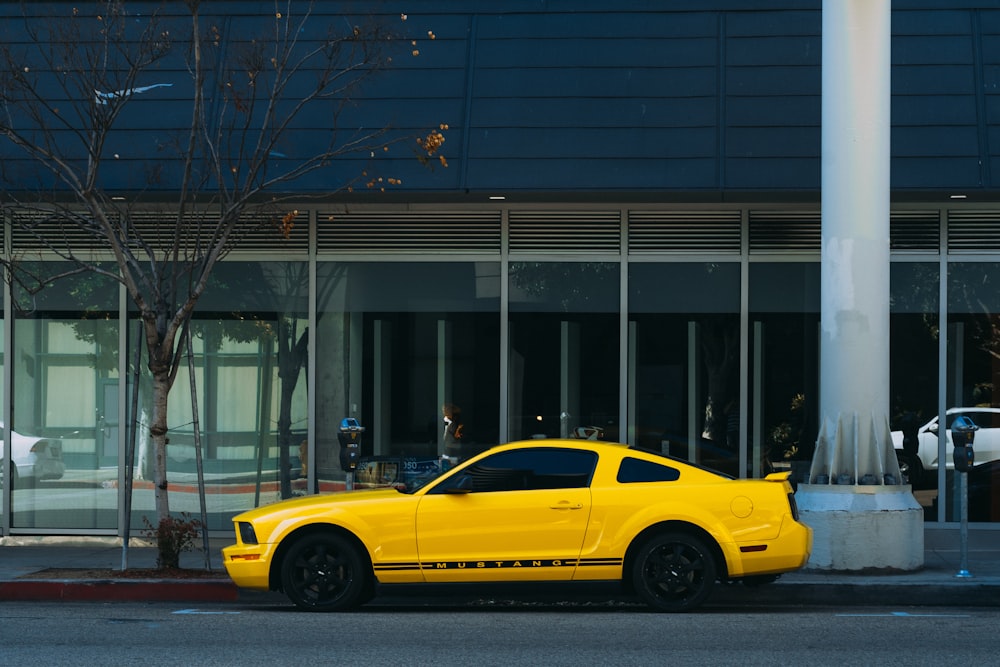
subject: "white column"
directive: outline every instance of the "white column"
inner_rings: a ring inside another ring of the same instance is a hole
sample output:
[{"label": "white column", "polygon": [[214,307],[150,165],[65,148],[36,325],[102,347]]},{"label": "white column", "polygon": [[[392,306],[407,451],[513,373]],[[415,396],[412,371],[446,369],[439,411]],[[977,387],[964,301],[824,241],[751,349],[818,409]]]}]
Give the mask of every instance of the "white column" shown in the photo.
[{"label": "white column", "polygon": [[823,0],[822,125],[822,264],[820,414],[822,422],[808,485],[801,486],[798,498],[804,521],[814,528],[814,551],[808,567],[819,569],[854,570],[877,568],[916,569],[923,566],[923,515],[908,486],[902,486],[889,429],[889,263],[890,127],[890,0]]}]

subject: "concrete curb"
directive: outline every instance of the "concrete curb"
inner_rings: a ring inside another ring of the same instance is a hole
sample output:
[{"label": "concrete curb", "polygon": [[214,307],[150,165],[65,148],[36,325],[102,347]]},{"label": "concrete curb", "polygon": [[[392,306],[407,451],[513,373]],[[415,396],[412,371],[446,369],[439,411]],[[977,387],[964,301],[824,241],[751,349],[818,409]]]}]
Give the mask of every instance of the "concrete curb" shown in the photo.
[{"label": "concrete curb", "polygon": [[860,606],[988,607],[1000,607],[1000,589],[995,584],[968,582],[942,583],[925,582],[910,584],[878,583],[777,583],[751,588],[735,585],[718,587],[709,599],[709,604],[759,605]]},{"label": "concrete curb", "polygon": [[0,583],[0,601],[171,601],[229,602],[239,599],[239,589],[230,581],[192,581],[142,580],[13,580]]},{"label": "concrete curb", "polygon": [[[877,606],[902,607],[1000,607],[1000,586],[993,582],[972,580],[952,582],[839,582],[835,581],[775,583],[753,587],[736,584],[717,584],[704,608],[724,606],[745,607],[820,606],[867,607]],[[233,582],[219,578],[210,580],[118,579],[96,580],[48,579],[17,579],[0,582],[0,601],[89,601],[94,602],[141,601],[223,603],[265,597],[282,604],[291,604],[282,594],[241,591]],[[549,604],[579,606],[601,605],[605,602],[640,604],[636,598],[622,594],[617,584],[601,583],[577,586],[556,583],[548,586],[494,586],[417,584],[389,586],[380,590],[372,606],[471,607]]]}]

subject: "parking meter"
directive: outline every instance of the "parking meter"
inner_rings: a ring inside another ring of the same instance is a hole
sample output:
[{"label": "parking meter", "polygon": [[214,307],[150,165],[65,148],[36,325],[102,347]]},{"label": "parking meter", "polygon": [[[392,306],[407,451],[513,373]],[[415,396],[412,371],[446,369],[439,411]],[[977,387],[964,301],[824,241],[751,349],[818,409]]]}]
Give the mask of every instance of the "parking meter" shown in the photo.
[{"label": "parking meter", "polygon": [[338,438],[341,449],[339,454],[341,468],[346,472],[352,472],[356,469],[360,456],[361,436],[365,430],[358,422],[355,418],[344,418],[341,422]]},{"label": "parking meter", "polygon": [[967,473],[971,471],[974,464],[974,457],[973,444],[975,432],[979,427],[967,416],[961,415],[952,422],[951,432],[954,449],[953,455],[955,471],[959,472],[957,488],[959,495],[960,519],[960,568],[957,577],[967,578],[972,576],[968,569],[968,510]]},{"label": "parking meter", "polygon": [[951,425],[952,439],[954,448],[953,455],[955,470],[961,472],[970,472],[974,464],[974,454],[973,445],[975,434],[979,427],[968,417],[963,415],[956,418]]}]

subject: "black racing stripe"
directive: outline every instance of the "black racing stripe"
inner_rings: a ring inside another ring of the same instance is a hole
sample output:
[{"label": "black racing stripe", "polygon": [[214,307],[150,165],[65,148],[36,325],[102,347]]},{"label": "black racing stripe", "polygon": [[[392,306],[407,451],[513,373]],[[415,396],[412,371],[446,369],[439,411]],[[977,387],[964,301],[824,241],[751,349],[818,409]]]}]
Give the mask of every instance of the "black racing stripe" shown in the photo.
[{"label": "black racing stripe", "polygon": [[593,566],[617,566],[622,565],[624,559],[618,558],[604,558],[602,559],[596,558],[590,559],[581,559],[578,564],[582,567]]},{"label": "black racing stripe", "polygon": [[501,569],[529,569],[548,568],[621,566],[624,560],[620,558],[588,558],[584,559],[568,558],[546,558],[544,559],[486,559],[462,561],[404,562],[374,564],[373,568],[377,571],[401,571],[424,570],[439,571]]},{"label": "black racing stripe", "polygon": [[574,567],[578,564],[578,560],[574,558],[558,559],[547,558],[545,559],[496,559],[490,560],[486,559],[462,561],[434,561],[421,563],[422,568],[426,570],[472,570],[495,569],[525,569]]},{"label": "black racing stripe", "polygon": [[390,563],[374,564],[372,569],[379,570],[419,570],[421,566],[419,563],[413,562],[403,562],[401,563]]}]

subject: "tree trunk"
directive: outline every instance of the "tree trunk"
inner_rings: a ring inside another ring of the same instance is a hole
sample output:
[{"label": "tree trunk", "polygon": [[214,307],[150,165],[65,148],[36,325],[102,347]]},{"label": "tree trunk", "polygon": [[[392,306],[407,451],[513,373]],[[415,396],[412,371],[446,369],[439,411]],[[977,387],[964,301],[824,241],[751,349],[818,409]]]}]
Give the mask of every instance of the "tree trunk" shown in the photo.
[{"label": "tree trunk", "polygon": [[[295,329],[283,317],[278,326],[278,376],[280,381],[278,430],[280,491],[282,499],[291,497],[290,456],[290,449],[294,443],[291,428],[292,399],[300,376],[300,372],[306,361],[308,334],[305,330],[297,340]],[[306,461],[302,461],[303,471]]]},{"label": "tree trunk", "polygon": [[151,421],[149,428],[154,455],[154,493],[157,524],[170,514],[167,484],[167,417],[168,395],[171,383],[169,371],[155,372],[152,379],[152,398]]}]

